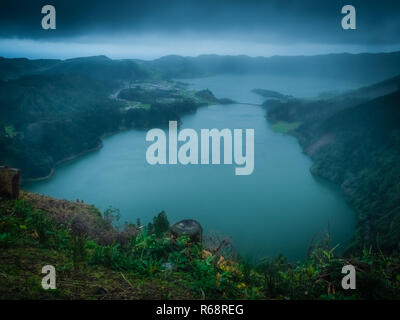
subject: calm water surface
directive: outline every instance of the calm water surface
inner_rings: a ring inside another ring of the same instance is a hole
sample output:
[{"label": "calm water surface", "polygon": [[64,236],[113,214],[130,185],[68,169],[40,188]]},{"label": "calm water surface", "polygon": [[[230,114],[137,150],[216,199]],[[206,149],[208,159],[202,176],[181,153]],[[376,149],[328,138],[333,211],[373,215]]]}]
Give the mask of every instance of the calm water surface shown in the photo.
[{"label": "calm water surface", "polygon": [[[230,237],[240,253],[251,257],[274,256],[282,252],[291,259],[302,259],[314,234],[330,228],[335,243],[341,243],[342,249],[351,239],[354,229],[354,214],[345,201],[338,188],[314,178],[309,171],[312,162],[302,151],[297,141],[292,137],[272,132],[265,118],[265,112],[261,107],[235,104],[231,105],[217,105],[201,108],[194,115],[183,116],[183,127],[199,130],[203,128],[255,128],[255,170],[251,176],[234,176],[235,165],[190,165],[186,166],[176,165],[152,166],[146,163],[145,154],[148,144],[145,140],[146,131],[129,130],[104,139],[104,148],[59,166],[51,179],[26,185],[26,189],[55,197],[72,200],[81,199],[104,210],[110,206],[120,209],[122,220],[135,222],[138,217],[144,223],[151,221],[152,217],[162,210],[166,211],[171,222],[186,218],[197,219],[204,227],[206,232],[217,232]],[[264,99],[249,90],[256,88],[264,88],[302,97],[309,97],[323,91],[350,89],[360,85],[353,83],[339,83],[325,79],[227,75],[207,78],[186,80],[195,89],[210,88],[218,98],[226,97],[242,102],[261,103]]]}]

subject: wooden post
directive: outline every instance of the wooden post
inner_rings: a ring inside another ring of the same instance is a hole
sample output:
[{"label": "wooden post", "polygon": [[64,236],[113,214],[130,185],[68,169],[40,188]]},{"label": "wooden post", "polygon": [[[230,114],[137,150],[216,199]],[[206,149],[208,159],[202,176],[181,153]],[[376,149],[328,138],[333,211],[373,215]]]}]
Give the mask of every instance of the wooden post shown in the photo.
[{"label": "wooden post", "polygon": [[5,166],[0,166],[0,199],[17,199],[19,195],[20,183],[20,171],[19,169],[9,168]]}]

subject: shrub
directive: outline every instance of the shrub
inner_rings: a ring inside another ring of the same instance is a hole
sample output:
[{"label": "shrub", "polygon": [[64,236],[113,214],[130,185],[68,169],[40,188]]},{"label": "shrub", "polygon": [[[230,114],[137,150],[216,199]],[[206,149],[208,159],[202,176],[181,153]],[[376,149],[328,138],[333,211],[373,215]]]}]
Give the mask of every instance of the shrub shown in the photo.
[{"label": "shrub", "polygon": [[153,218],[153,222],[150,227],[152,232],[154,232],[155,233],[157,237],[159,237],[164,233],[168,231],[170,227],[170,224],[167,217],[166,213],[163,211]]}]

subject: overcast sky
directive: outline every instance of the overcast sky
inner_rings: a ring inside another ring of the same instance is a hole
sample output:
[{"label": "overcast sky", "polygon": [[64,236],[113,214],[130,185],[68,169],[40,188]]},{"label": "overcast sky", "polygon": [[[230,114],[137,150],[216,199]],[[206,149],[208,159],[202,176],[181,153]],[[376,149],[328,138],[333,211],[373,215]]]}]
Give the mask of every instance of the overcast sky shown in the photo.
[{"label": "overcast sky", "polygon": [[[400,50],[400,1],[396,0],[241,0],[117,0],[110,1],[98,0],[48,0],[44,1],[30,0],[0,0],[0,55],[7,57],[50,58],[65,58],[104,54],[112,58],[135,58],[150,59],[169,54],[176,54],[193,56],[210,53],[235,55],[242,54],[257,56],[313,54],[341,52],[375,52]],[[347,4],[352,4],[357,10],[357,30],[343,30],[341,26],[341,8]],[[47,4],[55,5],[56,10],[57,30],[43,30],[41,26],[41,7]]]}]

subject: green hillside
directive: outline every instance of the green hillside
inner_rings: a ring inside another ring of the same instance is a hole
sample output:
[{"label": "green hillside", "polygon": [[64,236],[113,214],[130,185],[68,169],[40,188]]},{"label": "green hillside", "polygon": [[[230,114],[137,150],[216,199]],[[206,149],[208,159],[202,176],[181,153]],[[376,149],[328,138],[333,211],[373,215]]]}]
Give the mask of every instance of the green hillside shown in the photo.
[{"label": "green hillside", "polygon": [[312,173],[330,180],[340,185],[351,203],[356,210],[358,218],[358,224],[354,246],[359,247],[367,245],[372,245],[387,252],[398,252],[400,240],[399,223],[400,217],[400,105],[399,76],[370,87],[363,88],[334,97],[328,100],[311,100],[293,99],[287,102],[277,101],[269,101],[265,102],[269,120],[273,123],[279,123],[283,121],[290,123],[302,123],[298,127],[289,131],[298,138],[303,148],[313,159]]},{"label": "green hillside", "polygon": [[[132,70],[124,68],[126,61],[120,66],[108,65],[116,74],[116,78],[107,79],[113,73],[97,70],[97,62],[114,61],[103,57],[93,59],[83,68],[80,59],[75,60],[72,64],[68,61],[56,67],[61,73],[56,74],[54,68],[45,73],[23,76],[19,78],[0,82],[0,164],[22,169],[23,179],[41,178],[50,175],[58,163],[73,158],[91,150],[101,147],[103,135],[130,128],[138,128],[142,129],[159,126],[167,126],[170,119],[180,121],[181,115],[195,112],[198,107],[217,101],[212,94],[206,100],[196,96],[195,92],[190,92],[181,87],[173,88],[164,98],[159,91],[150,89],[154,86],[161,86],[161,82],[149,83],[140,78],[141,74],[131,73]],[[131,102],[132,97],[124,96],[124,92],[130,92],[135,89],[121,89],[133,81],[135,83],[145,83],[144,87],[136,90],[135,102]],[[119,97],[115,97],[115,92],[121,91]],[[104,79],[102,75],[108,75]]]},{"label": "green hillside", "polygon": [[0,57],[0,80],[16,79],[17,78],[24,75],[42,72],[55,65],[59,63],[62,60],[52,59],[46,59],[32,60],[24,58],[12,58],[12,59]]},{"label": "green hillside", "polygon": [[145,65],[157,70],[164,77],[185,77],[208,76],[227,73],[234,74],[261,74],[294,76],[295,75],[303,75],[323,77],[335,79],[346,79],[349,81],[360,81],[366,83],[370,83],[384,80],[397,75],[400,73],[400,52],[395,52],[391,53],[367,54],[333,54],[310,56],[286,56],[261,57],[235,56],[201,55],[197,57],[185,57],[173,55],[162,57],[153,61],[141,62]]},{"label": "green hillside", "polygon": [[261,74],[294,76],[295,75],[305,75],[367,83],[371,83],[385,80],[400,74],[400,52],[392,52],[390,53],[332,54],[309,56],[284,56],[262,57],[251,57],[243,55],[236,56],[202,55],[195,57],[186,57],[175,55],[165,56],[151,61],[134,59],[126,59],[114,60],[104,56],[85,57],[62,60],[50,59],[42,60],[12,59],[0,58],[0,79],[15,78],[24,75],[35,73],[58,74],[65,74],[78,73],[87,75],[96,79],[112,81],[150,78],[157,79],[186,78],[230,73],[237,74]]}]

